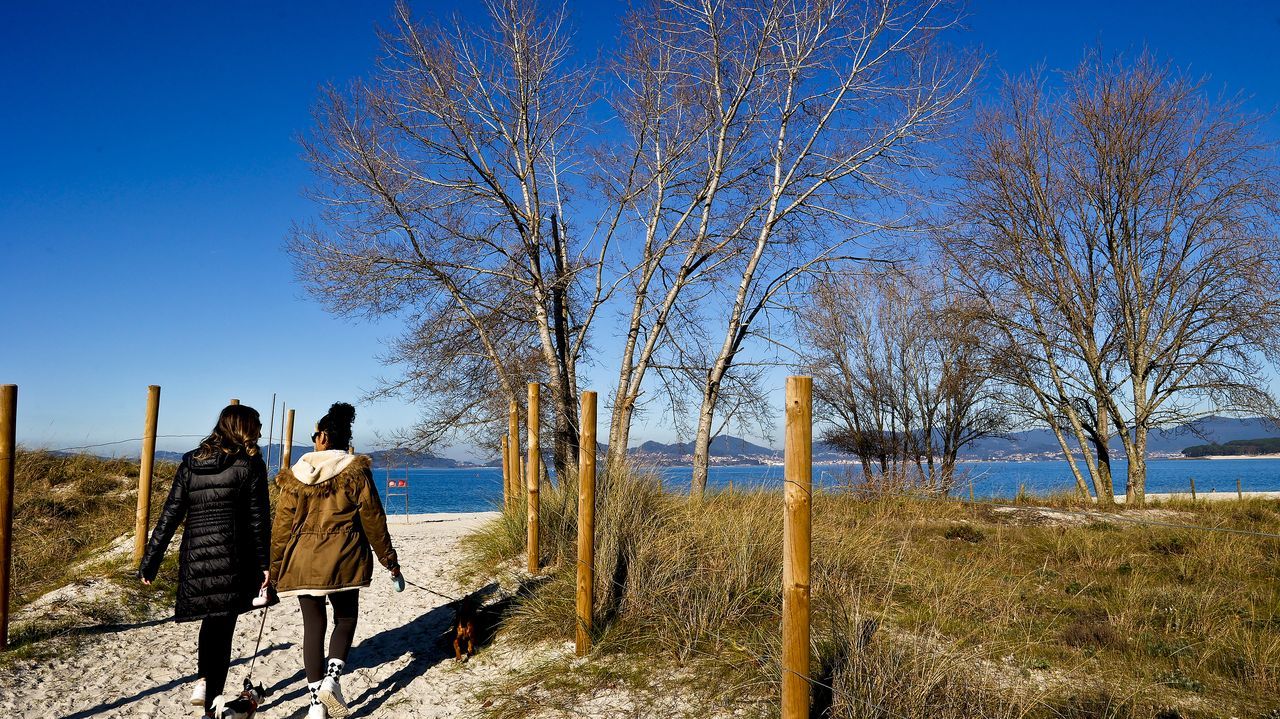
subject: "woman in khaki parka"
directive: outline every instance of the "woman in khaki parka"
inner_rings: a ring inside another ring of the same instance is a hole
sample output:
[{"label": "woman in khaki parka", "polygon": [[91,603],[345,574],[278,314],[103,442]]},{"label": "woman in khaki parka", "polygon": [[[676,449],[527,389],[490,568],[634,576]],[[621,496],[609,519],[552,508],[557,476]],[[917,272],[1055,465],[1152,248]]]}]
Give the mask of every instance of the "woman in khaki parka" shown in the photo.
[{"label": "woman in khaki parka", "polygon": [[[283,468],[276,482],[280,490],[272,533],[271,574],[280,597],[297,596],[301,607],[304,626],[303,656],[311,703],[307,719],[345,718],[349,713],[338,682],[353,640],[357,620],[359,588],[370,586],[373,571],[372,552],[394,577],[399,575],[398,559],[387,529],[385,512],[372,477],[370,457],[349,453],[355,409],[348,403],[335,403],[318,424],[312,437],[316,451],[304,454],[292,468]],[[326,628],[325,600],[334,607],[334,624],[326,665],[323,646]]]}]

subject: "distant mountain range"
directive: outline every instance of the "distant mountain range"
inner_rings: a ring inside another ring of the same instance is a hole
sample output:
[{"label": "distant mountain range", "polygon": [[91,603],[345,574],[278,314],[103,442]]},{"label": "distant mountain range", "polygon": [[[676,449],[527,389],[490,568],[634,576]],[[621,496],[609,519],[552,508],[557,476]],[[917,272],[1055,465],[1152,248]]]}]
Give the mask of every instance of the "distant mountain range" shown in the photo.
[{"label": "distant mountain range", "polygon": [[[1148,442],[1149,454],[1169,456],[1181,453],[1184,448],[1207,443],[1222,445],[1230,442],[1280,438],[1280,427],[1263,418],[1235,418],[1212,416],[1178,428],[1151,432]],[[961,458],[969,460],[1032,459],[1050,460],[1061,456],[1061,449],[1050,429],[1018,431],[1002,438],[986,438],[972,443],[961,452]],[[721,435],[712,439],[710,451],[713,464],[759,464],[781,462],[782,450],[760,445],[739,437]],[[501,466],[496,459],[482,465],[400,448],[392,448],[369,452],[375,468],[460,468],[482,466]],[[647,463],[661,465],[683,465],[692,461],[693,442],[664,443],[647,441],[629,450],[630,455]],[[852,457],[818,441],[814,447],[814,461],[847,461]],[[179,461],[184,453],[161,451],[156,455],[159,460]],[[293,445],[292,457],[295,461],[313,448],[308,445]],[[271,447],[273,470],[280,457],[281,445]],[[1113,454],[1123,457],[1123,447],[1117,438],[1112,443]],[[599,451],[603,454],[608,448],[601,444]]]},{"label": "distant mountain range", "polygon": [[[1280,428],[1265,418],[1235,418],[1212,416],[1177,428],[1152,431],[1148,439],[1148,453],[1156,455],[1177,455],[1186,447],[1206,442],[1221,444],[1233,441],[1280,437]],[[985,438],[967,445],[960,455],[962,459],[974,460],[1019,459],[1050,459],[1061,455],[1061,448],[1052,432],[1046,428],[1016,432],[1002,438]],[[711,458],[721,458],[720,463],[757,463],[781,461],[783,451],[758,445],[738,437],[718,436],[711,442]],[[660,463],[687,463],[692,457],[692,443],[684,442],[668,444],[650,441],[631,449],[631,454]],[[850,456],[820,442],[815,444],[813,451],[815,461],[849,460]],[[1116,437],[1111,444],[1113,454],[1123,456],[1123,444]]]},{"label": "distant mountain range", "polygon": [[[1178,454],[1188,446],[1205,443],[1223,443],[1237,440],[1280,437],[1280,429],[1269,420],[1262,418],[1235,418],[1211,416],[1171,429],[1161,429],[1151,432],[1148,438],[1148,454]],[[1013,433],[1007,438],[986,438],[970,444],[960,456],[967,459],[993,459],[1018,455],[1061,454],[1061,448],[1052,432],[1046,428]],[[1123,454],[1123,444],[1115,437],[1110,444],[1113,454]]]},{"label": "distant mountain range", "polygon": [[[390,468],[458,468],[479,466],[474,464],[436,455],[399,448],[392,448],[369,452],[375,469]],[[265,459],[269,455],[271,459],[271,470],[275,471],[282,455],[283,447],[280,443],[268,446],[260,446]],[[185,452],[157,451],[155,456],[159,460],[177,462],[181,460]],[[296,445],[292,446],[291,459],[295,462],[303,455],[314,450],[313,445]]]},{"label": "distant mountain range", "polygon": [[1280,454],[1280,438],[1252,438],[1227,441],[1228,442],[1198,445],[1185,448],[1182,452],[1184,456],[1191,457],[1222,456],[1252,456]]}]

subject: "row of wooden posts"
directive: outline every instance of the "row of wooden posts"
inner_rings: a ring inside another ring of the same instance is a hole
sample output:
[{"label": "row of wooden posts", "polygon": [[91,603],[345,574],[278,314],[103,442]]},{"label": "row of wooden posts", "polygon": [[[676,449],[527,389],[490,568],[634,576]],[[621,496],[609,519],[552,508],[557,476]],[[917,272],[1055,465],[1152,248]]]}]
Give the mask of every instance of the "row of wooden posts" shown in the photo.
[{"label": "row of wooden posts", "polygon": [[[520,431],[518,402],[511,400],[509,411],[508,434],[501,438],[504,507],[510,512],[516,507],[523,488],[526,507],[527,534],[526,539],[527,571],[536,575],[540,570],[540,507],[541,457],[538,439],[540,430],[540,384],[529,383],[527,389],[527,462],[519,450]],[[575,634],[576,651],[580,657],[589,651],[591,642],[594,575],[594,525],[596,474],[597,392],[585,390],[581,396],[580,420],[581,424],[578,475],[579,487],[576,589],[577,628]]]},{"label": "row of wooden posts", "polygon": [[[783,719],[800,719],[809,715],[810,695],[810,591],[812,470],[812,378],[795,375],[787,378],[784,465],[784,501],[781,714]],[[593,596],[597,426],[597,392],[585,391],[581,396],[576,591],[576,652],[580,657],[588,653],[591,644]],[[519,450],[519,408],[514,400],[510,404],[508,434],[501,439],[503,475],[504,505],[509,511],[517,505],[522,477],[527,513],[527,569],[532,575],[540,572],[539,529],[540,450],[539,445],[539,384],[528,384],[526,461],[522,461]]]},{"label": "row of wooden posts", "polygon": [[[0,652],[8,649],[8,635],[12,561],[12,531],[16,450],[17,385],[8,384],[0,386]],[[145,548],[148,535],[161,388],[157,385],[150,385],[147,390],[147,404],[140,450],[140,461],[135,523],[133,562],[135,566],[140,564]],[[295,410],[288,409],[285,420],[285,429],[281,439],[282,447],[281,467],[291,464],[292,444]],[[228,404],[239,405],[241,400],[232,397]]]},{"label": "row of wooden posts", "polygon": [[[786,385],[786,446],[785,451],[782,693],[782,719],[798,719],[809,716],[809,601],[812,414],[810,377],[789,377]],[[578,473],[579,487],[576,587],[577,624],[576,651],[583,656],[590,650],[592,626],[597,427],[597,392],[584,391],[581,398],[581,425]],[[527,460],[519,455],[519,407],[511,402],[508,435],[502,439],[505,507],[509,510],[516,506],[522,477],[527,509],[527,557],[529,573],[539,573],[539,486],[541,478],[539,384],[528,384]],[[0,387],[0,652],[7,648],[16,435],[17,385],[4,385]],[[149,527],[150,500],[158,422],[160,386],[149,386],[142,444],[135,525],[134,563],[141,562]],[[281,463],[286,467],[291,460],[294,410],[288,410]]]}]

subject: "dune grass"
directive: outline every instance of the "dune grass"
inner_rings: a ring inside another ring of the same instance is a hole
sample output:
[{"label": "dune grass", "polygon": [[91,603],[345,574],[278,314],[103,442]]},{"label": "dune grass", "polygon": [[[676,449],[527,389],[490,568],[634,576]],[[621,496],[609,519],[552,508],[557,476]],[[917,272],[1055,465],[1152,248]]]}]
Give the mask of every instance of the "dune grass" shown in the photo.
[{"label": "dune grass", "polygon": [[[11,650],[2,657],[5,661],[46,655],[58,649],[40,644],[48,638],[68,635],[88,625],[135,621],[145,618],[154,605],[172,600],[176,587],[176,559],[169,557],[152,588],[143,588],[133,577],[131,534],[134,528],[139,468],[137,460],[103,458],[90,455],[70,455],[20,450],[16,457],[13,538],[13,565],[10,613],[15,613],[46,593],[67,584],[105,578],[119,587],[111,601],[86,602],[71,612],[40,616],[12,623],[9,640]],[[155,467],[152,504],[153,516],[166,496],[177,465],[160,461]],[[118,552],[105,552],[115,541],[125,545]]]},{"label": "dune grass", "polygon": [[[1047,511],[1025,496],[1013,510],[896,496],[817,494],[813,502],[814,716],[855,718],[1083,717],[1280,717],[1280,539],[1132,524],[1116,516],[1280,533],[1280,501],[1178,502],[1144,510],[1120,509],[1084,517]],[[696,705],[744,709],[748,715],[776,716],[781,592],[781,496],[768,491],[712,494],[699,504],[660,491],[654,478],[634,471],[601,483],[597,529],[596,644],[591,663],[630,669],[594,673],[566,667],[577,679],[558,683],[587,695],[606,681],[635,684],[680,678]],[[569,488],[544,488],[541,523],[547,579],[517,601],[505,630],[517,640],[571,639],[574,631],[575,501]],[[523,508],[495,520],[466,542],[472,572],[497,571],[524,551]],[[545,667],[494,693],[494,716],[517,716],[533,708],[518,684],[548,681]],[[1085,509],[1059,496],[1052,507]]]}]

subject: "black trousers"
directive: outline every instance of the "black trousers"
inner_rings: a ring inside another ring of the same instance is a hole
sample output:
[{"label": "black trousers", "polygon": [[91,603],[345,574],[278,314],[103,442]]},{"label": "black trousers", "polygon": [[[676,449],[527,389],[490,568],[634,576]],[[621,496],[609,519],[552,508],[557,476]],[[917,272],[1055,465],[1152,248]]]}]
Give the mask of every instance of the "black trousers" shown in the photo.
[{"label": "black trousers", "polygon": [[203,618],[200,629],[198,648],[198,675],[204,678],[206,683],[206,692],[205,709],[210,709],[215,698],[223,692],[231,659],[232,642],[237,618],[234,614],[229,616],[214,616]]},{"label": "black trousers", "polygon": [[328,657],[345,661],[353,642],[357,622],[359,589],[352,589],[323,596],[298,596],[303,617],[304,631],[303,643],[304,665],[308,683],[322,681],[326,671],[326,658],[324,652],[324,640],[327,629],[326,598],[333,607],[334,627],[329,643]]}]

